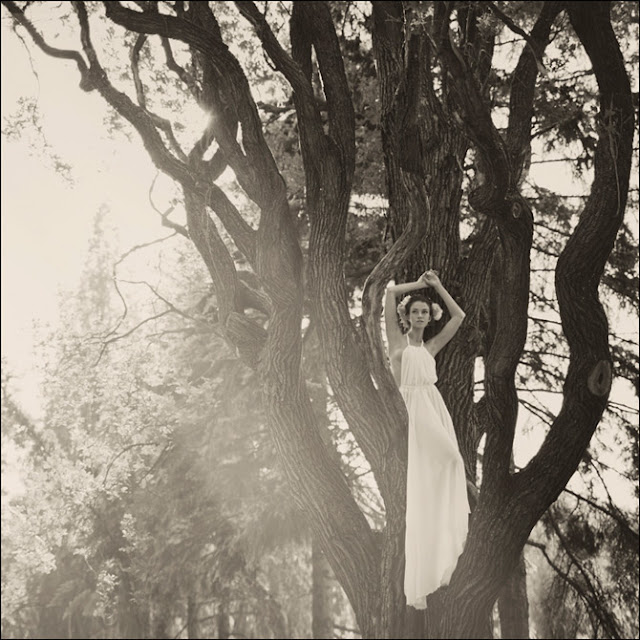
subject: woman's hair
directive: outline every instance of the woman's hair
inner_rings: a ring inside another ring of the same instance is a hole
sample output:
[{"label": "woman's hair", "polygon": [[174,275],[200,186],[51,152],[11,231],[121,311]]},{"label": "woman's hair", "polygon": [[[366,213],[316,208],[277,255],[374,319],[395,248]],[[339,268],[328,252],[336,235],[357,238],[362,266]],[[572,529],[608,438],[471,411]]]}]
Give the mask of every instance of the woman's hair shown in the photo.
[{"label": "woman's hair", "polygon": [[426,295],[422,293],[416,293],[405,297],[398,305],[397,309],[401,327],[404,333],[408,332],[410,327],[409,318],[410,310],[412,305],[417,302],[423,302],[428,305],[430,313],[430,320],[423,332],[423,340],[426,340],[434,334],[433,328],[435,322],[439,321],[442,317],[443,311],[440,305],[434,302]]}]

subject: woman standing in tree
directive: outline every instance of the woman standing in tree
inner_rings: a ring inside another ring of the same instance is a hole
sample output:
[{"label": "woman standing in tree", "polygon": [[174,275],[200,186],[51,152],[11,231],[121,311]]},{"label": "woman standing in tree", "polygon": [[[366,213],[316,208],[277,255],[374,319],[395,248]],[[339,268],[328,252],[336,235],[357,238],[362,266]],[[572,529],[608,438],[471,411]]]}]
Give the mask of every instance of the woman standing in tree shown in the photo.
[{"label": "woman standing in tree", "polygon": [[[453,338],[466,315],[441,283],[435,271],[427,271],[415,282],[388,286],[385,303],[385,324],[391,367],[406,405],[409,418],[407,491],[405,549],[405,593],[408,605],[421,609],[426,608],[426,596],[449,582],[466,540],[469,510],[464,466],[450,415],[435,384],[437,380],[435,355]],[[432,322],[440,319],[443,310],[422,293],[408,295],[396,306],[396,296],[431,286],[444,302],[452,318],[437,334],[425,341],[425,331]],[[404,330],[398,324],[396,310]]]}]

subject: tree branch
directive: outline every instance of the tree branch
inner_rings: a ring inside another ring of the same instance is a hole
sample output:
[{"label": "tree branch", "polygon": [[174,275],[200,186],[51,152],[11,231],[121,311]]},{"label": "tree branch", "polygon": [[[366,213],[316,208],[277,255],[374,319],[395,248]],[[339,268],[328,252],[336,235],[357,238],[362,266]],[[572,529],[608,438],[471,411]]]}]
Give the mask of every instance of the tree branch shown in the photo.
[{"label": "tree branch", "polygon": [[134,327],[122,334],[114,336],[104,341],[103,341],[101,349],[97,359],[94,363],[94,367],[98,365],[108,346],[117,341],[125,338],[133,334],[138,329],[146,323],[156,320],[173,312],[172,308],[167,310],[148,318],[138,323]]},{"label": "tree branch", "polygon": [[124,297],[118,285],[117,268],[127,257],[136,251],[165,241],[175,236],[176,232],[171,235],[148,242],[136,245],[127,250],[114,264],[112,268],[112,279],[117,293],[123,304],[124,309],[120,318],[112,330],[107,333],[103,338],[107,338],[115,333],[125,319],[128,313],[128,306]]},{"label": "tree branch", "polygon": [[[298,124],[303,127],[300,131],[302,145],[307,144],[322,156],[326,151],[326,140],[322,121],[311,83],[310,74],[305,71],[306,63],[302,63],[296,52],[300,50],[300,30],[296,28],[297,20],[297,10],[292,12],[291,29],[292,57],[283,49],[266,21],[265,17],[258,10],[253,2],[243,0],[234,2],[241,14],[253,25],[265,51],[273,62],[277,70],[281,72],[291,85],[298,118]],[[302,38],[305,42],[304,48],[310,47],[305,34]]]},{"label": "tree branch", "polygon": [[[523,50],[515,70],[512,75],[512,83],[510,95],[509,122],[506,134],[506,142],[509,152],[512,171],[515,175],[511,178],[515,184],[519,183],[526,167],[526,163],[530,156],[531,131],[533,116],[533,100],[536,82],[539,71],[545,72],[541,59],[549,40],[551,28],[557,16],[563,8],[564,2],[543,2],[541,11],[529,37],[520,30],[529,45]],[[492,1],[487,6],[511,28],[515,27],[511,20],[496,7]]]},{"label": "tree branch", "polygon": [[283,49],[266,21],[264,15],[259,12],[254,2],[241,0],[234,2],[239,11],[255,29],[258,37],[277,70],[281,72],[292,86],[294,92],[302,101],[309,102],[309,106],[314,105],[314,98],[310,83],[295,60]]},{"label": "tree branch", "polygon": [[138,103],[143,109],[146,109],[146,101],[143,84],[141,81],[139,71],[139,62],[140,52],[148,37],[144,34],[139,34],[131,49],[130,55],[131,67]]},{"label": "tree branch", "polygon": [[538,453],[520,473],[519,488],[522,497],[530,491],[526,488],[536,479],[539,507],[531,510],[531,517],[535,519],[537,510],[553,502],[565,486],[581,460],[605,408],[610,389],[612,369],[607,320],[598,297],[598,286],[622,221],[630,175],[634,120],[631,91],[622,56],[609,17],[610,4],[606,2],[589,3],[587,11],[579,2],[569,2],[569,15],[575,30],[592,62],[600,92],[601,122],[594,166],[594,177],[590,194],[575,230],[559,257],[556,272],[556,288],[562,323],[570,353],[570,360],[564,388],[564,403]]},{"label": "tree branch", "polygon": [[194,77],[178,64],[174,58],[171,46],[170,41],[167,37],[161,37],[161,40],[167,63],[167,67],[177,75],[187,87],[199,105],[204,106],[203,101],[202,92]]},{"label": "tree branch", "polygon": [[26,29],[36,45],[46,54],[52,57],[71,60],[76,63],[81,76],[80,87],[86,91],[93,89],[88,66],[80,53],[74,50],[60,49],[49,45],[35,28],[22,9],[18,7],[15,2],[8,0],[2,0],[2,5],[8,9],[15,20]]},{"label": "tree branch", "polygon": [[422,206],[410,207],[408,223],[403,232],[389,250],[376,265],[365,281],[362,294],[362,323],[368,346],[366,353],[374,376],[387,401],[396,406],[397,415],[404,415],[404,411],[397,400],[398,392],[397,385],[391,375],[387,362],[387,357],[383,344],[380,324],[382,312],[382,300],[385,287],[400,267],[421,243],[428,230],[430,201],[420,181],[407,174],[405,180],[413,182],[412,188],[407,188],[407,192],[422,200]]},{"label": "tree branch", "polygon": [[[487,5],[492,12],[514,33],[521,36],[531,48],[532,53],[534,54],[539,71],[544,72],[544,66],[541,58],[540,43],[533,34],[529,35],[520,27],[507,15],[496,6],[494,2],[487,2]],[[548,4],[562,4],[558,3],[544,2],[543,12]],[[562,8],[563,7],[558,7],[558,13]]]},{"label": "tree branch", "polygon": [[[635,531],[620,511],[614,504],[612,509],[608,509],[604,506],[565,487],[564,492],[573,496],[580,501],[584,502],[592,507],[613,519],[625,532],[630,540],[632,546],[637,549],[640,544],[640,537],[639,532]],[[610,495],[608,500],[611,500]]]},{"label": "tree branch", "polygon": [[327,2],[298,2],[298,11],[307,13],[305,20],[312,26],[311,38],[315,51],[319,69],[322,79],[322,86],[327,102],[328,118],[329,122],[328,135],[341,152],[344,171],[348,174],[346,181],[350,183],[355,161],[355,118],[350,89],[348,85],[341,51]]},{"label": "tree branch", "polygon": [[257,236],[256,232],[244,219],[237,209],[222,190],[216,184],[211,184],[207,187],[205,199],[207,206],[211,208],[220,220],[238,248],[252,265],[256,266],[257,249],[256,244]]}]

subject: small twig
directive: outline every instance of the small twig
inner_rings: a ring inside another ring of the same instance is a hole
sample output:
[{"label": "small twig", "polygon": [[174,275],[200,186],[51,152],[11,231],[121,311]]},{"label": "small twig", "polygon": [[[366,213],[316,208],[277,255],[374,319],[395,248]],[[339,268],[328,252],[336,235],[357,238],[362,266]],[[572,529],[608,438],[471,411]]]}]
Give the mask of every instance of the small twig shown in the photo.
[{"label": "small twig", "polygon": [[114,264],[112,270],[112,278],[116,291],[122,302],[124,307],[123,313],[113,329],[108,332],[103,338],[107,338],[115,333],[125,319],[128,313],[128,306],[124,297],[118,285],[117,268],[127,257],[136,251],[165,241],[175,236],[175,231],[173,234],[149,242],[136,245],[127,250]]},{"label": "small twig", "polygon": [[550,426],[553,422],[554,418],[553,414],[545,410],[544,408],[538,407],[532,403],[522,399],[519,399],[519,403],[545,423]]},{"label": "small twig", "polygon": [[107,478],[111,468],[118,458],[128,451],[136,447],[155,446],[159,443],[155,442],[147,442],[145,443],[133,443],[125,447],[112,458],[107,467],[103,480],[103,488],[106,484]]},{"label": "small twig", "polygon": [[142,321],[128,331],[109,339],[104,342],[98,357],[93,366],[97,366],[109,345],[119,340],[127,337],[136,331],[140,327],[149,322],[160,318],[173,312],[173,309],[168,309],[163,312]]},{"label": "small twig", "polygon": [[171,311],[195,323],[200,323],[209,324],[204,321],[192,316],[178,308],[171,302],[159,293],[152,285],[145,281],[139,281],[119,280],[122,282],[134,285],[145,285],[155,296],[169,307],[168,311]]},{"label": "small twig", "polygon": [[174,222],[169,220],[168,216],[172,213],[175,207],[173,205],[169,207],[163,212],[154,204],[152,193],[159,175],[159,171],[158,170],[149,188],[148,194],[148,198],[152,208],[159,214],[162,220],[162,225],[172,229],[177,233],[190,240],[189,232],[187,228]]}]

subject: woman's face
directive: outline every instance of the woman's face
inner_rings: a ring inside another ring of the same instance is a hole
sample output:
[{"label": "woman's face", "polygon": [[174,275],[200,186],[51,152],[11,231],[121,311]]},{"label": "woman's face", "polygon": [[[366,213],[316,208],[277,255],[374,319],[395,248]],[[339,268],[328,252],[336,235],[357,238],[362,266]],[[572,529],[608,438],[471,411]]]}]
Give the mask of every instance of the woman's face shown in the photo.
[{"label": "woman's face", "polygon": [[418,327],[422,328],[426,327],[430,320],[430,309],[428,303],[421,301],[416,301],[411,306],[409,312],[409,322],[412,327]]}]

